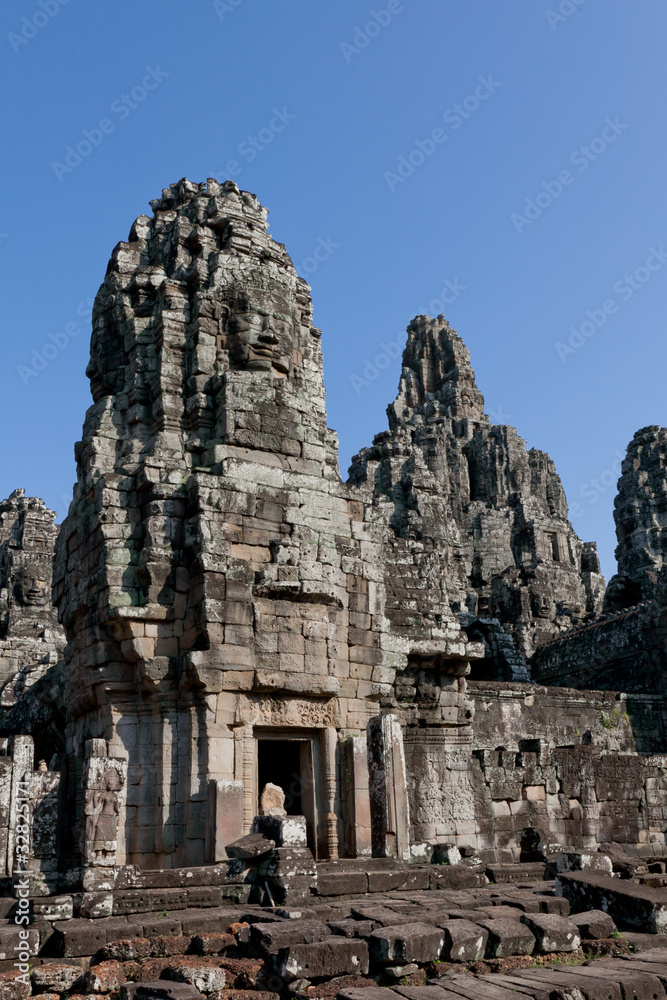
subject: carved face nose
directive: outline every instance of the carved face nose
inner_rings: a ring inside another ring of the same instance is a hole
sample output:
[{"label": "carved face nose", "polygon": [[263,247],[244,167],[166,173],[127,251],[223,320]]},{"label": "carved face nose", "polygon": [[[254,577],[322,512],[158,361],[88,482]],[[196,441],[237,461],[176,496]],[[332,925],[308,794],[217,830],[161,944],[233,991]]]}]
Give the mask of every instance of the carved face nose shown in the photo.
[{"label": "carved face nose", "polygon": [[267,317],[264,322],[263,329],[258,338],[260,342],[267,344],[278,344],[278,338],[274,330],[271,318]]}]

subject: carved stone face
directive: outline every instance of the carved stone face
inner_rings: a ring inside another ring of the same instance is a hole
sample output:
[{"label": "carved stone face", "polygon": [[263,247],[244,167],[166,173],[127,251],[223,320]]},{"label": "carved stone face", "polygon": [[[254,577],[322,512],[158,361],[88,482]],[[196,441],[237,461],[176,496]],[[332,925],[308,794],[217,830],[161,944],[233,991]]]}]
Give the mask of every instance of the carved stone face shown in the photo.
[{"label": "carved stone face", "polygon": [[268,371],[273,368],[286,375],[290,371],[295,329],[295,319],[288,302],[284,297],[254,290],[242,294],[233,305],[228,321],[228,344],[231,368]]},{"label": "carved stone face", "polygon": [[533,613],[536,618],[547,619],[551,618],[551,602],[549,597],[546,594],[536,593],[531,594],[531,606]]},{"label": "carved stone face", "polygon": [[49,598],[49,583],[44,577],[44,571],[37,566],[27,566],[20,570],[17,576],[14,591],[18,602],[25,606],[44,606]]}]

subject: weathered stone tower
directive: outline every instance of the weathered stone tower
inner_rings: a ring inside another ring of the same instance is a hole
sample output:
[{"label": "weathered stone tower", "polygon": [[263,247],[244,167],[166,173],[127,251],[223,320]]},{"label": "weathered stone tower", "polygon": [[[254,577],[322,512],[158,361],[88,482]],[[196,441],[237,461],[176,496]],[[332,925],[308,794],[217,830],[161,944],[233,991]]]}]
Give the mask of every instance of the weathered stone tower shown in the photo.
[{"label": "weathered stone tower", "polygon": [[[364,730],[391,694],[396,670],[406,667],[410,653],[456,661],[453,690],[436,709],[433,722],[469,728],[459,676],[465,673],[472,648],[439,595],[423,626],[390,636],[385,610],[382,544],[391,528],[368,494],[340,483],[335,436],[327,429],[319,331],[313,327],[309,287],[297,276],[286,250],[266,233],[266,210],[233,184],[179,182],[152,203],[154,218],[140,217],[114,252],[94,309],[90,375],[93,399],[77,449],[78,475],[72,506],[59,536],[54,593],[68,640],[65,665],[71,807],[79,817],[76,843],[94,885],[94,870],[131,862],[150,868],[215,861],[231,833],[249,829],[262,785],[269,780],[282,786],[308,820],[310,846],[318,857],[370,851],[368,778],[341,782],[340,741]],[[403,833],[381,827],[376,841],[407,852],[407,814],[402,812]],[[387,732],[377,735],[383,761]]]}]

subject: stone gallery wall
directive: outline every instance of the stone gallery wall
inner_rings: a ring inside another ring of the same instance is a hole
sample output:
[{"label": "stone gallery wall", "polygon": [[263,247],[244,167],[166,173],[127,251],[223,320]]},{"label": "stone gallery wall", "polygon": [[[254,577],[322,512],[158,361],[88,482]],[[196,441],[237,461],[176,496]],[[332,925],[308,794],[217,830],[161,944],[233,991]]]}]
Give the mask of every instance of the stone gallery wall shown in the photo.
[{"label": "stone gallery wall", "polygon": [[472,770],[478,838],[477,847],[504,851],[507,859],[528,859],[536,830],[543,844],[596,848],[599,843],[614,842],[636,846],[647,855],[664,853],[667,806],[666,740],[667,706],[662,696],[620,695],[610,691],[579,691],[563,688],[546,688],[533,685],[471,682],[468,689],[475,705]]}]

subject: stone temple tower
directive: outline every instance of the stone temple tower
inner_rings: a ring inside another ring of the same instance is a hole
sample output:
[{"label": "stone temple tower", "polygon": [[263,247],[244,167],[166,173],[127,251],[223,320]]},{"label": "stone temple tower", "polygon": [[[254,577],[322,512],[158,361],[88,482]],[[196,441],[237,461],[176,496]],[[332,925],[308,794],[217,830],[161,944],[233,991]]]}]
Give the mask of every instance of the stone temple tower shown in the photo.
[{"label": "stone temple tower", "polygon": [[[68,793],[76,823],[71,850],[79,853],[92,889],[112,866],[171,867],[219,859],[222,845],[249,829],[263,785],[269,780],[286,790],[289,810],[307,816],[309,845],[318,857],[370,852],[368,775],[364,767],[352,791],[340,753],[346,738],[363,740],[369,719],[391,704],[396,669],[405,668],[414,636],[390,635],[381,558],[388,523],[369,493],[340,482],[335,435],[327,429],[319,330],[313,327],[309,287],[296,273],[286,250],[267,234],[265,209],[232,182],[195,185],[184,180],[164,192],[115,250],[94,307],[90,375],[93,399],[76,452],[78,470],[73,502],[58,539],[53,595],[68,639],[66,654]],[[457,658],[455,677],[466,671],[467,640],[449,611],[442,641],[425,629],[411,631],[429,642],[428,652]],[[376,832],[374,844],[407,843],[406,813],[403,834]]]}]

